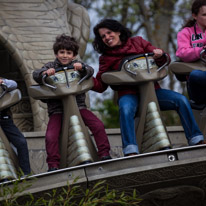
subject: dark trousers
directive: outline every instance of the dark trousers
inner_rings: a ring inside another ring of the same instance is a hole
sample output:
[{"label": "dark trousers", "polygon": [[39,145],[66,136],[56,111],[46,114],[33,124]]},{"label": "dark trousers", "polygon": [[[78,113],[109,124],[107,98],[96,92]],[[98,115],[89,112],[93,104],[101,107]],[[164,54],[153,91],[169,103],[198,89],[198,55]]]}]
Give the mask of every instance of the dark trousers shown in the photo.
[{"label": "dark trousers", "polygon": [[[61,130],[62,120],[62,114],[54,114],[50,116],[47,128],[46,135],[46,142],[47,160],[48,166],[49,168],[54,167],[58,168],[59,166],[60,159],[59,146],[59,138]],[[105,130],[103,123],[89,110],[87,109],[80,109],[80,113],[85,124],[90,130],[93,133],[94,137],[97,147],[98,151],[98,155],[100,158],[104,156],[108,156],[109,155],[110,145]]]},{"label": "dark trousers", "polygon": [[98,155],[100,158],[104,156],[109,156],[110,146],[103,123],[89,110],[87,109],[80,109],[80,113],[85,124],[89,129],[92,133],[94,137],[97,147],[98,151]]},{"label": "dark trousers", "polygon": [[27,175],[31,173],[30,166],[29,158],[29,154],[28,150],[27,143],[26,139],[13,122],[13,120],[11,119],[4,119],[0,118],[0,125],[5,134],[8,139],[9,143],[10,142],[16,147],[18,155],[19,165],[25,175]]},{"label": "dark trousers", "polygon": [[206,102],[206,71],[196,70],[194,70],[190,73],[188,82],[188,92],[190,99],[194,100],[197,103],[201,104],[205,104]]}]

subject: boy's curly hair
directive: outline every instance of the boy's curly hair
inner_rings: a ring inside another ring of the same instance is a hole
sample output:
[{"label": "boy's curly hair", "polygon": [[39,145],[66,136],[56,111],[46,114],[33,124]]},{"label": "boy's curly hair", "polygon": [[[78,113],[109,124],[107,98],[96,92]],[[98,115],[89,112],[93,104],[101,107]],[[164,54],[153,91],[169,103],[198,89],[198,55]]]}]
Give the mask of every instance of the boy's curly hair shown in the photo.
[{"label": "boy's curly hair", "polygon": [[78,54],[79,46],[76,40],[75,39],[75,38],[68,36],[64,34],[57,36],[56,39],[55,43],[53,45],[53,50],[55,54],[57,54],[59,50],[64,49],[73,51],[74,56],[76,56]]}]

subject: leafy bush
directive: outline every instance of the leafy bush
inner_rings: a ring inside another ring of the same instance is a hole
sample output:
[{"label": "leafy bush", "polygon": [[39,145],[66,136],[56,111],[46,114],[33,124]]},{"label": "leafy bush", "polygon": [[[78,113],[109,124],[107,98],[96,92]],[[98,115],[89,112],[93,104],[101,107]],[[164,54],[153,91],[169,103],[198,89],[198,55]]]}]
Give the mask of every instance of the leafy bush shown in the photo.
[{"label": "leafy bush", "polygon": [[23,197],[20,193],[24,192],[30,186],[25,179],[22,185],[19,180],[14,182],[12,186],[7,185],[3,184],[1,186],[0,196],[1,200],[0,205],[3,206],[69,206],[109,206],[128,205],[132,206],[133,205],[137,206],[141,201],[138,197],[134,188],[132,195],[126,195],[125,192],[119,192],[115,190],[109,190],[108,185],[105,184],[105,181],[100,181],[96,183],[96,184],[85,190],[79,185],[75,184],[79,178],[76,178],[70,186],[69,182],[66,187],[62,187],[61,189],[53,189],[52,191],[44,193],[42,197],[38,196],[36,197],[31,194],[24,194]]},{"label": "leafy bush", "polygon": [[[24,178],[22,182],[20,179],[20,178],[8,185],[5,183],[4,185],[3,182],[0,186],[0,205],[3,206],[14,206],[19,205],[17,201],[17,200],[21,193],[25,191],[25,190],[31,186],[31,184],[25,180]],[[24,183],[22,184],[20,184],[20,182]]]},{"label": "leafy bush", "polygon": [[100,113],[102,117],[102,121],[103,121],[106,128],[118,128],[120,127],[119,120],[119,110],[117,105],[111,100],[107,99],[108,100],[104,100],[102,104],[103,104],[102,107],[97,108],[97,111],[100,112]]}]

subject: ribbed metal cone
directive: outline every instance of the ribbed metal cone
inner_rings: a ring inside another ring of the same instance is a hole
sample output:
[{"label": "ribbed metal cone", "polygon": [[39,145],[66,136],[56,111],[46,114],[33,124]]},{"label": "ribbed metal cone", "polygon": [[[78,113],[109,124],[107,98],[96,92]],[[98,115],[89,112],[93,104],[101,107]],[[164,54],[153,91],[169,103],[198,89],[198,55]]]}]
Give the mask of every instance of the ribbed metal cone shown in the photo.
[{"label": "ribbed metal cone", "polygon": [[71,136],[76,133],[78,132],[82,132],[82,129],[80,125],[73,125],[75,126],[71,126],[69,129],[69,136]]},{"label": "ribbed metal cone", "polygon": [[79,125],[80,127],[80,124],[79,119],[77,115],[74,115],[70,117],[70,126],[74,126]]},{"label": "ribbed metal cone", "polygon": [[142,152],[150,152],[160,150],[166,147],[170,147],[170,143],[169,138],[166,131],[159,114],[156,103],[154,102],[150,102],[148,105],[147,111],[146,114],[146,118],[144,131],[142,143],[142,148],[141,146]]},{"label": "ribbed metal cone", "polygon": [[68,166],[75,166],[81,164],[82,162],[89,161],[93,161],[89,151],[87,143],[85,139],[84,132],[83,134],[82,130],[78,116],[74,115],[70,117],[69,139],[68,144],[68,154],[67,158]]},{"label": "ribbed metal cone", "polygon": [[0,180],[3,179],[16,179],[17,177],[16,170],[12,161],[9,156],[9,154],[5,147],[5,146],[1,139],[0,142]]},{"label": "ribbed metal cone", "polygon": [[84,135],[83,132],[77,132],[75,133],[71,136],[69,138],[69,145],[68,143],[69,146],[73,144],[74,143],[79,140],[84,140],[85,143],[86,144],[85,140],[84,139]]},{"label": "ribbed metal cone", "polygon": [[146,122],[148,122],[157,118],[160,118],[159,112],[157,111],[155,112],[149,112],[147,113],[147,117]]},{"label": "ribbed metal cone", "polygon": [[74,166],[79,165],[87,161],[92,161],[90,162],[94,161],[91,159],[91,155],[87,153],[85,153],[80,155],[70,163],[70,166]]},{"label": "ribbed metal cone", "polygon": [[144,138],[142,142],[142,143],[147,142],[150,138],[152,136],[158,135],[160,133],[165,133],[165,129],[163,125],[159,125],[155,127],[150,130],[148,130],[148,131],[144,133]]},{"label": "ribbed metal cone", "polygon": [[68,150],[69,148],[69,153],[70,153],[76,150],[81,147],[87,147],[87,144],[85,140],[83,139],[78,139],[75,141],[70,145],[69,144]]},{"label": "ribbed metal cone", "polygon": [[168,139],[164,139],[160,140],[150,147],[144,151],[145,153],[150,152],[157,151],[170,146],[170,143]]},{"label": "ribbed metal cone", "polygon": [[[0,148],[0,157],[9,157],[9,153],[8,152],[5,148]],[[0,146],[1,147],[1,143]]]},{"label": "ribbed metal cone", "polygon": [[[73,160],[77,158],[83,154],[87,154],[90,155],[89,152],[88,148],[85,146],[81,146],[83,147],[79,147],[79,148],[75,150],[75,153],[73,149],[73,152],[69,155],[67,160],[69,161],[67,162],[72,162]],[[91,155],[89,158],[91,159]]]}]

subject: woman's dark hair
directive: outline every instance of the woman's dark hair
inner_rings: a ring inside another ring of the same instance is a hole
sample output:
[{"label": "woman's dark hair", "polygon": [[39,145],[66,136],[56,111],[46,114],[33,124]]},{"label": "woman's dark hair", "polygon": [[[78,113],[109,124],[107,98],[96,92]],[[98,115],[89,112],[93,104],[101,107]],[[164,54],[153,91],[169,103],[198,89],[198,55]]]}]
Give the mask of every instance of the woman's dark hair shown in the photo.
[{"label": "woman's dark hair", "polygon": [[[191,10],[192,14],[198,15],[196,14],[198,14],[200,9],[202,6],[206,6],[206,0],[195,0],[192,5]],[[196,21],[196,20],[192,18],[193,19],[189,19],[183,27],[183,28],[186,27],[191,27],[195,25]]]},{"label": "woman's dark hair", "polygon": [[75,38],[68,36],[64,34],[57,36],[56,39],[55,43],[53,45],[53,50],[55,54],[57,54],[59,50],[64,49],[73,51],[74,56],[76,56],[78,54],[79,46],[76,40],[75,39]]},{"label": "woman's dark hair", "polygon": [[103,19],[94,27],[93,31],[95,35],[95,36],[94,40],[92,44],[94,48],[97,52],[103,54],[106,49],[110,49],[102,40],[102,39],[99,33],[99,29],[102,28],[106,28],[114,32],[120,32],[120,39],[122,43],[126,42],[128,39],[132,34],[130,30],[117,21],[112,19]]}]

